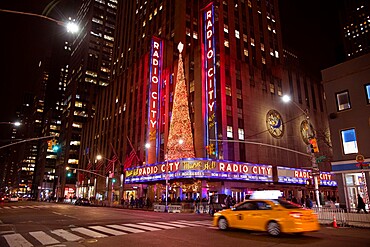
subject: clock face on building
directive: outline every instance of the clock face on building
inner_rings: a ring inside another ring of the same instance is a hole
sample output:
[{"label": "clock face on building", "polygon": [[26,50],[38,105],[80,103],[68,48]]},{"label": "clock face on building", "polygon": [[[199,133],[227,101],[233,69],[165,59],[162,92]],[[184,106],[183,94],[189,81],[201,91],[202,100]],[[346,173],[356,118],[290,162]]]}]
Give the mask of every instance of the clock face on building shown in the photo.
[{"label": "clock face on building", "polygon": [[309,139],[314,136],[314,129],[312,125],[307,122],[309,121],[305,120],[301,122],[300,129],[301,137],[303,141],[307,144],[309,144]]},{"label": "clock face on building", "polygon": [[272,136],[276,138],[280,138],[283,136],[284,132],[284,126],[282,118],[280,114],[280,113],[275,110],[271,110],[267,113],[266,118],[266,125],[269,132]]}]

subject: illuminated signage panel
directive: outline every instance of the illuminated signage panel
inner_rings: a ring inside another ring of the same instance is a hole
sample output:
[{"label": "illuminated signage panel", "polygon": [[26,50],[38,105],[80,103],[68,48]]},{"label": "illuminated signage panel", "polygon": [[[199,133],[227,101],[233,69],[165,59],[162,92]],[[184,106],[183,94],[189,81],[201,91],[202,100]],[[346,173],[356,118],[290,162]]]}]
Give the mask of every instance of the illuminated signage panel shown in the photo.
[{"label": "illuminated signage panel", "polygon": [[[282,167],[278,166],[277,169],[278,182],[280,183],[299,184],[306,184],[307,179],[312,178],[311,171],[312,173],[312,171],[308,169],[302,169],[286,167]],[[337,184],[335,180],[334,179],[334,175],[329,172],[320,172],[320,185],[325,186],[337,186]]]},{"label": "illuminated signage panel", "polygon": [[[208,145],[209,143],[209,139],[217,139],[216,105],[216,69],[215,65],[216,57],[216,49],[214,21],[214,9],[213,2],[203,9],[203,69],[205,84],[204,86],[205,90],[204,98],[205,110],[205,124],[206,128],[205,135],[205,140]],[[215,151],[217,155],[217,141],[216,141]]]},{"label": "illuminated signage panel", "polygon": [[149,132],[148,130],[149,138],[149,143],[151,143],[153,147],[158,146],[156,142],[160,141],[159,140],[158,135],[158,127],[160,104],[160,95],[162,67],[162,40],[153,36],[151,46],[150,67],[150,71],[149,88],[148,97],[149,101],[148,108],[148,124]]},{"label": "illuminated signage panel", "polygon": [[[244,163],[215,160],[191,159],[184,160],[181,160],[168,163],[168,173],[170,179],[183,178],[213,178],[235,180],[251,181],[268,182],[272,182],[272,166],[268,165]],[[164,180],[166,173],[166,167],[167,163],[156,164],[133,168],[126,171],[126,183],[143,182],[149,181]]]}]

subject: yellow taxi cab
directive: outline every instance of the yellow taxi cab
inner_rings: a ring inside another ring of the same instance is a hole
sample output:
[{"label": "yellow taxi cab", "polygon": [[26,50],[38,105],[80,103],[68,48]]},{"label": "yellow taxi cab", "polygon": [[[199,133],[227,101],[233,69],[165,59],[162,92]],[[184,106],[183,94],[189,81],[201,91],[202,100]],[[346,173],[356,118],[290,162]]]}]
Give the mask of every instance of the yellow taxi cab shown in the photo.
[{"label": "yellow taxi cab", "polygon": [[251,197],[251,198],[234,206],[233,208],[220,211],[214,214],[213,225],[224,231],[229,228],[237,228],[258,231],[266,231],[273,236],[277,236],[283,233],[291,233],[300,234],[308,232],[318,231],[320,227],[318,221],[317,215],[312,210],[301,207],[301,206],[285,200],[277,198],[269,199],[261,199]]}]

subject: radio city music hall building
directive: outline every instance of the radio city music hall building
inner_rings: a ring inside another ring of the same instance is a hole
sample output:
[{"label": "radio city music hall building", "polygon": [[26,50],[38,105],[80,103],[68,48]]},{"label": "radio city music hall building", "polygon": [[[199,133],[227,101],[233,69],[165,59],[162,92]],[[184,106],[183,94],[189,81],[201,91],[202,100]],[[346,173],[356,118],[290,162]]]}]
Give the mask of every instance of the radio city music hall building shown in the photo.
[{"label": "radio city music hall building", "polygon": [[[163,198],[166,175],[169,181],[171,198],[203,198],[215,193],[229,194],[241,201],[252,190],[267,189],[280,189],[288,196],[293,195],[298,198],[312,193],[313,189],[305,186],[311,175],[311,162],[307,154],[309,127],[316,133],[320,149],[320,155],[330,157],[331,151],[325,143],[328,125],[322,88],[318,80],[302,72],[295,61],[296,55],[283,49],[277,0],[179,1],[140,1],[124,1],[119,8],[118,12],[114,66],[112,70],[113,81],[98,98],[94,118],[85,127],[81,145],[85,148],[90,147],[92,157],[99,153],[110,159],[113,146],[122,163],[133,147],[139,159],[121,175],[123,169],[117,169],[115,175],[119,181],[112,185],[116,198],[147,196],[153,200]],[[325,195],[336,196],[336,182],[330,171],[330,163],[320,162],[320,189]],[[188,141],[174,153],[171,145],[176,142],[175,137],[181,136]],[[176,99],[176,85],[181,80],[186,84],[186,93]],[[282,94],[289,94],[298,106],[281,102]],[[187,105],[188,114],[179,117],[185,109],[174,104],[177,99]],[[88,157],[80,153],[81,168],[87,167]],[[299,107],[307,110],[310,117],[309,122]],[[184,45],[181,56],[177,46],[181,41]],[[181,120],[183,125],[170,124]],[[105,188],[103,179],[100,187]],[[144,148],[148,142],[151,148]]]}]

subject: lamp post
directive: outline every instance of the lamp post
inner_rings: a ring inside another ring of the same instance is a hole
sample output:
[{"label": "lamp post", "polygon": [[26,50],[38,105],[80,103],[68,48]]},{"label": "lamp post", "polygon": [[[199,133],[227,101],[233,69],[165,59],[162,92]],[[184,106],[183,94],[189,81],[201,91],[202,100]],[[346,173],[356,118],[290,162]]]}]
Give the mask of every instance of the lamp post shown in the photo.
[{"label": "lamp post", "polygon": [[[109,162],[113,162],[111,182],[111,188],[112,194],[109,193],[109,180],[110,176],[109,175],[105,177],[106,179],[106,193],[105,197],[108,198],[108,201],[113,204],[114,198],[114,194],[113,196],[114,190],[114,185],[115,181],[114,174],[114,166],[116,161],[108,159],[99,154],[99,155],[96,156],[96,159],[99,160],[103,159],[108,161]],[[117,160],[118,162],[120,161],[118,160]]]},{"label": "lamp post", "polygon": [[[168,186],[169,180],[168,167],[169,163],[168,154],[168,146],[166,150],[166,151],[161,148],[159,149],[164,152],[165,152],[166,167],[165,180],[165,212],[168,212],[168,198],[169,190]],[[146,149],[149,149],[150,147],[150,143],[146,143],[145,146]],[[178,142],[181,146],[184,142],[184,140],[180,139],[179,140]]]},{"label": "lamp post", "polygon": [[[319,170],[315,155],[313,152],[311,152],[310,148],[307,148],[307,152],[309,153],[311,160],[312,172],[313,170],[312,174],[314,181],[314,187],[316,199],[316,203],[317,207],[320,207],[320,203],[319,188],[318,180]],[[314,137],[314,133],[312,133],[310,122],[309,112],[308,109],[304,110],[298,105],[295,101],[291,100],[290,96],[286,95],[285,94],[282,98],[282,100],[287,103],[291,101],[301,112],[305,115],[308,127],[308,138],[310,138]]]}]

